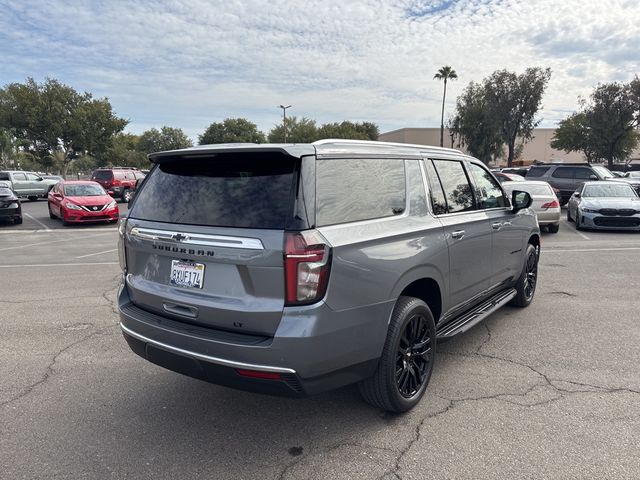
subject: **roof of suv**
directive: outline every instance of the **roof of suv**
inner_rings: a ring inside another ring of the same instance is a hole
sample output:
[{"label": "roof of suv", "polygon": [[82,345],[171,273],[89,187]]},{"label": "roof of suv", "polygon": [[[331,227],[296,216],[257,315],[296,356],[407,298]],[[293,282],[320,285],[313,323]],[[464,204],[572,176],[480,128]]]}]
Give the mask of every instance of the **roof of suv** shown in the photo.
[{"label": "roof of suv", "polygon": [[157,163],[165,159],[189,156],[194,157],[214,153],[249,152],[268,152],[281,153],[296,157],[316,154],[320,156],[348,155],[367,156],[373,155],[418,156],[424,153],[430,154],[441,153],[457,156],[467,156],[458,150],[446,148],[421,145],[385,142],[356,140],[328,139],[312,143],[290,144],[264,144],[242,143],[202,145],[184,149],[152,153],[148,158],[153,162]]}]

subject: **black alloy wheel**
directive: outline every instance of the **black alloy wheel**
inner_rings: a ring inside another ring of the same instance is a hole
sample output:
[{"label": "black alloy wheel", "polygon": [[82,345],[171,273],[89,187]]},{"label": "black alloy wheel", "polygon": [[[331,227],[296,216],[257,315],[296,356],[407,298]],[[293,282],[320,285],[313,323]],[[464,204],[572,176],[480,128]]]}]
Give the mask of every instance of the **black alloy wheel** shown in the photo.
[{"label": "black alloy wheel", "polygon": [[528,254],[526,262],[526,274],[524,280],[524,291],[525,297],[529,302],[533,297],[537,282],[538,258],[537,252],[533,251]]},{"label": "black alloy wheel", "polygon": [[392,313],[383,350],[374,374],[360,382],[359,388],[364,400],[376,407],[386,411],[398,413],[408,411],[418,403],[426,391],[435,364],[436,337],[435,320],[429,307],[423,300],[408,296],[400,296]]},{"label": "black alloy wheel", "polygon": [[526,249],[524,263],[522,271],[515,286],[516,292],[516,296],[511,300],[511,304],[518,307],[527,307],[533,299],[536,290],[538,271],[539,247],[529,244]]},{"label": "black alloy wheel", "polygon": [[420,391],[430,369],[432,361],[431,334],[426,318],[422,315],[416,313],[407,323],[405,327],[398,346],[396,357],[396,369],[395,376],[398,389],[401,395],[406,398],[410,398]]}]

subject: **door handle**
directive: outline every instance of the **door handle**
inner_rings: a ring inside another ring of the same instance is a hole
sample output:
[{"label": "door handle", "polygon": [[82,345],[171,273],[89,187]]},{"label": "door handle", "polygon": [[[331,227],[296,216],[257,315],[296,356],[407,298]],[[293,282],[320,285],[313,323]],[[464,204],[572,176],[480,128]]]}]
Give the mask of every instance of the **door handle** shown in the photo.
[{"label": "door handle", "polygon": [[465,231],[463,230],[457,230],[459,231],[454,231],[451,233],[451,237],[454,239],[460,239],[465,235]]},{"label": "door handle", "polygon": [[494,223],[491,225],[493,230],[499,230],[502,226],[503,224],[499,222],[495,223]]}]

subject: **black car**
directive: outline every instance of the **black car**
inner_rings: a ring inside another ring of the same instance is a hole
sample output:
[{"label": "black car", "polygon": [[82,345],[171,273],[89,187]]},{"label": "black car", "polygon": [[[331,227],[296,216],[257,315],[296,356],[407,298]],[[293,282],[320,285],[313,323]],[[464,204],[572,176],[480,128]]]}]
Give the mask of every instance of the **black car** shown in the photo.
[{"label": "black car", "polygon": [[12,189],[11,183],[7,181],[0,181],[0,220],[6,220],[14,222],[16,224],[20,224],[23,222],[21,205],[18,197]]}]

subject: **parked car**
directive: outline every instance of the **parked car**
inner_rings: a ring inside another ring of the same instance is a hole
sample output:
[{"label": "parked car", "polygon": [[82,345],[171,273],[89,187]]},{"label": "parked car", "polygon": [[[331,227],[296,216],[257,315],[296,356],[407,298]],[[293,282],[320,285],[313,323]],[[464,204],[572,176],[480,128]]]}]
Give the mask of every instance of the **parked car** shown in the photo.
[{"label": "parked car", "polygon": [[631,171],[625,173],[623,177],[614,179],[617,181],[625,182],[632,186],[638,195],[640,195],[640,171]]},{"label": "parked car", "polygon": [[497,178],[500,183],[509,182],[511,181],[520,182],[525,180],[525,178],[521,176],[516,174],[499,172],[494,172],[494,176]]},{"label": "parked car", "polygon": [[119,219],[119,210],[115,200],[109,196],[102,186],[95,182],[89,181],[64,181],[55,185],[48,197],[49,218],[60,218],[64,225],[76,223],[115,222]]},{"label": "parked car", "polygon": [[111,196],[124,202],[129,202],[135,189],[137,180],[144,178],[144,174],[137,169],[126,167],[101,167],[92,173],[91,180],[96,182],[103,186],[107,190]]},{"label": "parked car", "polygon": [[15,193],[12,188],[11,182],[4,180],[0,180],[0,220],[10,221],[16,224],[21,224],[23,221],[21,205],[18,197]]},{"label": "parked car", "polygon": [[530,169],[530,167],[508,167],[506,168],[502,168],[501,171],[503,173],[515,174],[520,176],[525,177]]},{"label": "parked car", "polygon": [[547,182],[526,180],[521,182],[504,182],[502,185],[509,196],[513,190],[527,191],[532,198],[532,203],[531,207],[536,214],[540,227],[546,227],[550,233],[558,233],[561,216],[561,208],[557,197],[551,186]]},{"label": "parked car", "polygon": [[421,399],[431,376],[437,341],[463,333],[505,304],[527,307],[534,297],[541,235],[528,192],[513,191],[511,206],[501,186],[482,162],[455,150],[379,142],[325,140],[310,144],[247,144],[210,146],[150,154],[156,166],[141,185],[127,217],[120,222],[119,256],[124,275],[118,298],[122,332],[133,351],[151,362],[183,374],[227,386],[293,396],[309,395],[359,381],[363,398],[379,408],[397,412],[409,410]]},{"label": "parked car", "polygon": [[574,193],[568,202],[567,215],[567,221],[575,221],[576,229],[588,228],[593,229],[640,230],[640,198],[631,186],[622,182],[614,181],[598,181],[596,182],[587,182]]},{"label": "parked car", "polygon": [[46,198],[48,193],[57,182],[53,180],[45,179],[41,176],[33,172],[12,170],[0,171],[0,181],[7,181],[11,182],[14,193],[20,197],[26,197],[31,201],[35,201],[39,198]]},{"label": "parked car", "polygon": [[547,182],[553,187],[559,189],[559,200],[562,205],[566,204],[573,193],[583,182],[594,180],[606,180],[614,177],[613,173],[605,167],[601,165],[592,165],[585,163],[578,164],[564,163],[549,163],[545,164],[539,164],[532,166],[527,174],[527,180],[538,180]]}]

